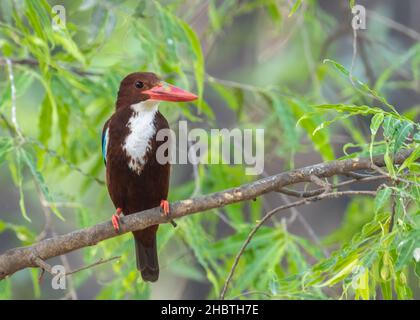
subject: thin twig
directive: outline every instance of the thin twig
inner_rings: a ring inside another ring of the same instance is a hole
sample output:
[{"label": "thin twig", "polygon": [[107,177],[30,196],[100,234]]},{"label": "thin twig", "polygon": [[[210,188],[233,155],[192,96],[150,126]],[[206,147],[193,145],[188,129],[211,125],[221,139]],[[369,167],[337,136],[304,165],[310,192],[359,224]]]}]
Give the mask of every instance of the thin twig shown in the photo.
[{"label": "thin twig", "polygon": [[71,271],[65,273],[65,276],[68,276],[84,270],[89,269],[96,266],[121,258],[121,256],[116,256],[106,259],[100,259],[96,262]]},{"label": "thin twig", "polygon": [[31,259],[33,263],[43,270],[49,272],[47,273],[53,274],[52,271],[52,267],[47,263],[39,257],[34,255],[33,255]]},{"label": "thin twig", "polygon": [[326,193],[331,191],[332,187],[329,183],[321,179],[315,175],[311,175],[310,177],[310,181],[323,188]]},{"label": "thin twig", "polygon": [[401,182],[418,186],[419,188],[420,184],[415,182],[416,181],[412,181],[399,177],[393,176],[389,174],[382,169],[378,166],[372,163],[371,166],[372,169],[383,175],[386,175],[387,177],[395,182]]},{"label": "thin twig", "polygon": [[[391,179],[388,174],[384,175],[370,176],[365,176],[365,178],[357,178],[349,180],[347,180],[331,186],[332,189],[336,189],[356,183],[363,182],[369,182],[388,179]],[[324,188],[307,191],[298,191],[287,188],[282,188],[277,191],[281,193],[299,198],[305,198],[314,196],[322,193],[326,190]]]},{"label": "thin twig", "polygon": [[[7,60],[11,60],[11,63],[16,64],[30,66],[35,67],[39,65],[39,62],[36,60],[31,58],[17,59],[6,59],[0,58],[0,65],[7,63],[8,63]],[[104,74],[98,72],[86,71],[73,67],[69,67],[68,70],[80,76],[100,76]],[[51,65],[50,66],[50,67],[57,68],[55,66]],[[65,66],[61,66],[59,67],[66,68]]]}]

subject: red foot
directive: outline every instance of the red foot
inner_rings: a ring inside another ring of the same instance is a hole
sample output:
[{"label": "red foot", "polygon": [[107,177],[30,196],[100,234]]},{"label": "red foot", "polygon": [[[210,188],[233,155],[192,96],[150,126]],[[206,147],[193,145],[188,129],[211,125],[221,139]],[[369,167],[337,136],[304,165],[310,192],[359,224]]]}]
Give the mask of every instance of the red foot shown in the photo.
[{"label": "red foot", "polygon": [[170,211],[169,202],[166,200],[161,200],[160,206],[162,209],[165,216],[168,217],[170,213]]},{"label": "red foot", "polygon": [[114,213],[111,220],[114,228],[116,232],[118,232],[120,228],[119,219],[119,215],[121,215],[122,211],[122,209],[121,208],[117,208],[115,215]]}]

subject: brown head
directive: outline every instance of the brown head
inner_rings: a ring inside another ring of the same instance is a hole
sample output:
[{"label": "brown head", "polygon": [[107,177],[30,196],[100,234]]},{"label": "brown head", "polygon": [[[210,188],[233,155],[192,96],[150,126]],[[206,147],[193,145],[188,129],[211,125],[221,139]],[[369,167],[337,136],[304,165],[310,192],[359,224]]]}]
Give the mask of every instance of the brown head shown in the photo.
[{"label": "brown head", "polygon": [[156,74],[149,72],[136,72],[128,75],[121,81],[116,105],[117,109],[123,107],[127,107],[137,103],[149,100],[160,101],[165,101],[184,102],[196,100],[198,96],[179,88],[161,81]]}]

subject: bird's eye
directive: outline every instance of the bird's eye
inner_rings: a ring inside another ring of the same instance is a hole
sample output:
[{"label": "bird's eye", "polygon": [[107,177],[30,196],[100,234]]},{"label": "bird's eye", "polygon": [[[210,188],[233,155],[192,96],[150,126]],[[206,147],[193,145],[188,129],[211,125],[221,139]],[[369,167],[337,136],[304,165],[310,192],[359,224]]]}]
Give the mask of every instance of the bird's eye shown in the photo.
[{"label": "bird's eye", "polygon": [[140,81],[136,81],[138,82],[135,82],[135,87],[139,89],[143,88],[144,87],[144,83]]}]

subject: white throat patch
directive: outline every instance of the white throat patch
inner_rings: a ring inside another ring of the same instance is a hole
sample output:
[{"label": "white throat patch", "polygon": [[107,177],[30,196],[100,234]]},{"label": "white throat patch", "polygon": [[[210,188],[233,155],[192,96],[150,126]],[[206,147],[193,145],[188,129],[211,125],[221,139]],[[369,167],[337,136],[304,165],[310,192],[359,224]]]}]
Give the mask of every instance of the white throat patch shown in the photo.
[{"label": "white throat patch", "polygon": [[128,166],[139,175],[141,173],[146,162],[145,156],[151,147],[151,138],[155,135],[156,131],[154,120],[158,107],[158,101],[150,100],[131,105],[133,113],[127,125],[130,130],[129,134],[126,138],[122,147],[129,159]]}]

